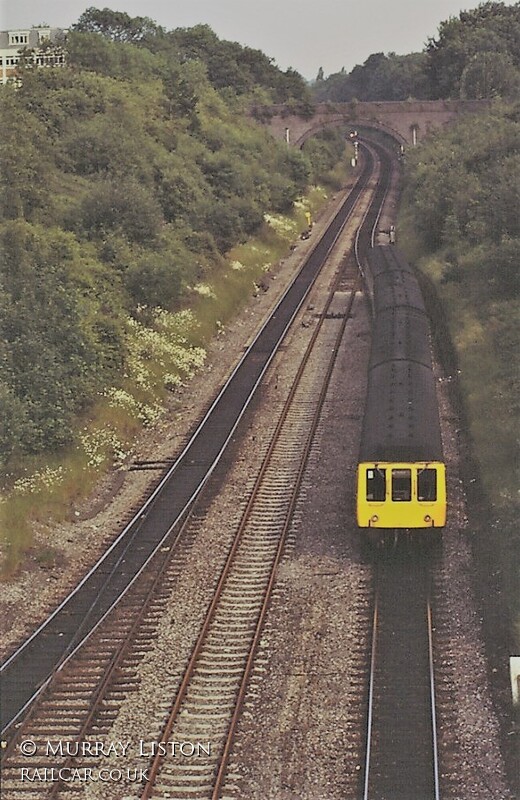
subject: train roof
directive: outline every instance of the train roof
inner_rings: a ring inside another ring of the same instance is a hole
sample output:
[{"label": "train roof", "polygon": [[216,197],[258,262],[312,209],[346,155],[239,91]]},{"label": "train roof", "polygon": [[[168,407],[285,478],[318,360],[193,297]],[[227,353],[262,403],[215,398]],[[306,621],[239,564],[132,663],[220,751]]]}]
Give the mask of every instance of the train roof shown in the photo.
[{"label": "train roof", "polygon": [[370,249],[368,255],[369,266],[372,274],[375,277],[382,273],[386,273],[390,271],[405,271],[414,274],[414,270],[409,264],[404,255],[399,249],[393,245],[385,245],[383,246],[376,246]]},{"label": "train roof", "polygon": [[393,270],[386,272],[380,273],[373,278],[374,307],[376,317],[383,309],[404,306],[426,313],[421,291],[414,273],[401,270]]},{"label": "train roof", "polygon": [[426,314],[417,309],[404,306],[393,308],[386,308],[380,311],[375,319],[373,326],[369,369],[379,364],[396,359],[416,361],[431,369],[432,364],[429,331],[429,322]]},{"label": "train roof", "polygon": [[360,462],[396,462],[435,461],[443,460],[442,444],[437,401],[435,380],[431,368],[412,361],[392,361],[380,364],[369,371],[367,398],[360,451]]}]

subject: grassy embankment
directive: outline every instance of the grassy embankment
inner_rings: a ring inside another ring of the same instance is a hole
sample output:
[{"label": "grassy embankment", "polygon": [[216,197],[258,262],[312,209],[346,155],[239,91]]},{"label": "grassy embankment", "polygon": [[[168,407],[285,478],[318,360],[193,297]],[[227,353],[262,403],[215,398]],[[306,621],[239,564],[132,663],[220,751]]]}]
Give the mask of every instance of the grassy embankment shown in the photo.
[{"label": "grassy embankment", "polygon": [[[18,478],[6,493],[0,506],[1,542],[3,554],[2,572],[6,579],[16,573],[28,555],[39,563],[52,564],[57,555],[51,543],[43,547],[34,545],[33,530],[36,524],[70,519],[73,507],[91,491],[97,481],[110,470],[119,467],[131,456],[136,438],[143,427],[151,426],[166,413],[175,411],[174,387],[185,384],[204,363],[208,342],[230,321],[251,295],[266,270],[286,254],[289,246],[307,225],[305,213],[308,209],[313,216],[327,203],[327,189],[313,188],[288,216],[272,215],[267,217],[257,236],[230,250],[223,266],[213,273],[211,282],[194,286],[188,306],[175,313],[145,310],[146,324],[128,317],[126,334],[129,356],[124,377],[119,387],[107,387],[86,416],[78,421],[74,446],[57,455],[26,460],[21,471],[25,477]],[[339,166],[330,174],[337,186],[345,176],[347,167]]]}]

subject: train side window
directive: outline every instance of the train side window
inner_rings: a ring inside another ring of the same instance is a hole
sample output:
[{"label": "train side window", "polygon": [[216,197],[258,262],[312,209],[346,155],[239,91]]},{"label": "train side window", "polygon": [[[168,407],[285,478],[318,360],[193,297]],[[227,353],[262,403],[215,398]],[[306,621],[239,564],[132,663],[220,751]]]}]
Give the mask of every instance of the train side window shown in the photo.
[{"label": "train side window", "polygon": [[429,468],[429,469],[418,470],[418,501],[435,501],[437,498],[437,470]]},{"label": "train side window", "polygon": [[386,470],[382,469],[367,469],[367,501],[377,501],[381,502],[385,501],[386,489]]},{"label": "train side window", "polygon": [[392,500],[398,502],[411,501],[411,469],[394,469],[392,472]]}]

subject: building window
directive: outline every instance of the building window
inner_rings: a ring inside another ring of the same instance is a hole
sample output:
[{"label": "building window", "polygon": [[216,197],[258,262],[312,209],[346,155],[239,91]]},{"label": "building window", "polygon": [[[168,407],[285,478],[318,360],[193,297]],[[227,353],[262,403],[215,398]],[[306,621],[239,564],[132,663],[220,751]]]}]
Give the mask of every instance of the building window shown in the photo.
[{"label": "building window", "polygon": [[9,45],[11,46],[16,45],[20,46],[28,44],[29,36],[28,32],[18,32],[16,33],[9,33]]}]

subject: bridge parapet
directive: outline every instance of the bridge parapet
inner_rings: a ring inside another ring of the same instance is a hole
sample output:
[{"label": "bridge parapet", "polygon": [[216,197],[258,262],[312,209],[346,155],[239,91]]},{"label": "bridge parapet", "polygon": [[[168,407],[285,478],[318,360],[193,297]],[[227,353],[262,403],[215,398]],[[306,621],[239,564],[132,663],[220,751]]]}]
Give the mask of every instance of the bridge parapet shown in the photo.
[{"label": "bridge parapet", "polygon": [[390,134],[401,144],[413,145],[433,131],[445,126],[462,114],[471,113],[480,113],[490,107],[490,100],[387,101],[375,102],[363,102],[355,100],[347,103],[325,103],[317,104],[312,115],[300,116],[287,106],[275,105],[254,109],[252,113],[258,119],[263,121],[275,137],[285,139],[295,146],[301,146],[305,140],[319,131],[329,126],[345,125],[374,128]]}]

